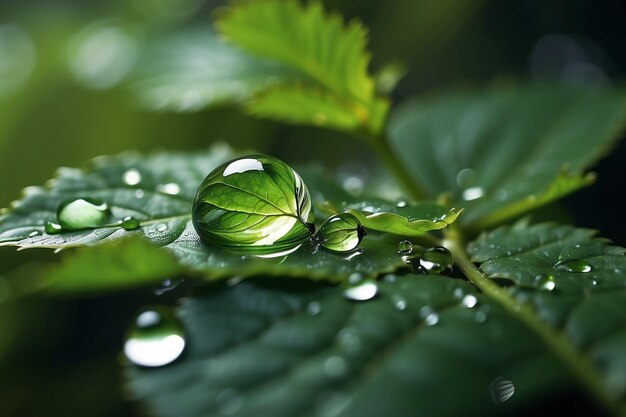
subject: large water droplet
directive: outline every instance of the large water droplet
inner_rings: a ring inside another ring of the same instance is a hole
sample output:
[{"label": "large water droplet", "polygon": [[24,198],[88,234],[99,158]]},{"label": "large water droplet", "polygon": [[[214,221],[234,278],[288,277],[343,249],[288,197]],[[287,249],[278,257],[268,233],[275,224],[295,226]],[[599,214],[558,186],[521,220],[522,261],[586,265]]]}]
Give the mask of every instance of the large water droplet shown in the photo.
[{"label": "large water droplet", "polygon": [[570,259],[561,261],[554,265],[554,269],[559,270],[570,272],[584,273],[592,271],[592,266],[586,261],[582,259]]},{"label": "large water droplet", "polygon": [[176,360],[183,353],[186,343],[184,331],[182,325],[171,309],[163,307],[157,307],[145,310],[136,316],[129,331],[124,347],[124,352],[127,358],[137,365],[149,367],[158,367],[166,365]]},{"label": "large water droplet", "polygon": [[342,253],[351,251],[357,248],[366,233],[364,228],[356,217],[348,213],[339,213],[329,218],[324,222],[315,236],[315,241],[319,243],[322,247],[330,251]]},{"label": "large water droplet", "polygon": [[205,243],[245,252],[260,254],[267,252],[275,252],[293,248],[308,239],[313,230],[313,222],[314,218],[310,195],[302,179],[291,167],[274,157],[263,155],[248,155],[223,164],[210,173],[200,185],[193,204],[192,213],[193,224],[198,234]]},{"label": "large water droplet", "polygon": [[88,198],[78,198],[65,201],[60,205],[57,211],[57,216],[58,224],[65,230],[79,230],[89,228],[94,228],[102,226],[106,224],[111,214],[108,205],[100,200]]},{"label": "large water droplet", "polygon": [[363,279],[363,275],[357,272],[350,275],[347,282],[343,295],[348,299],[356,301],[364,301],[369,300],[375,297],[378,291],[378,287],[376,281],[372,279]]},{"label": "large water droplet", "polygon": [[498,377],[493,381],[489,384],[488,389],[491,396],[493,403],[500,404],[506,401],[512,397],[515,391],[514,385],[511,381]]},{"label": "large water droplet", "polygon": [[434,247],[428,249],[424,252],[419,260],[419,266],[425,270],[428,273],[442,274],[450,272],[453,264],[453,258],[449,250],[444,247]]},{"label": "large water droplet", "polygon": [[133,230],[134,230],[140,227],[140,222],[135,218],[131,216],[127,216],[122,220],[121,224],[122,228],[128,231]]}]

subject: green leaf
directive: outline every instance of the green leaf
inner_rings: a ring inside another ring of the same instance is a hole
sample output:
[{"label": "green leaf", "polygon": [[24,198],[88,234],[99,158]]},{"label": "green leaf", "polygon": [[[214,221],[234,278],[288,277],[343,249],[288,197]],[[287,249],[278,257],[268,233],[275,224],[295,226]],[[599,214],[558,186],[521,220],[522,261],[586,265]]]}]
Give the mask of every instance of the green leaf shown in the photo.
[{"label": "green leaf", "polygon": [[626,259],[626,249],[610,245],[608,240],[596,237],[596,231],[551,223],[531,225],[523,221],[511,226],[505,226],[483,235],[467,247],[473,261],[480,264],[480,270],[491,278],[507,279],[522,287],[552,290],[561,293],[592,293],[612,290],[623,291],[625,287]]},{"label": "green leaf", "polygon": [[53,292],[70,293],[113,291],[159,283],[164,280],[179,276],[183,270],[174,257],[155,248],[154,246],[141,239],[128,239],[109,245],[105,245],[95,248],[81,248],[76,251],[69,253],[56,265],[44,269],[39,274],[43,277],[42,284]]},{"label": "green leaf", "polygon": [[350,102],[326,90],[315,89],[311,87],[299,86],[279,86],[269,88],[256,95],[249,105],[249,111],[256,116],[269,117],[290,123],[312,125],[333,128],[339,130],[352,131],[358,129],[363,121],[359,116],[367,115],[367,109],[360,109]]},{"label": "green leaf", "polygon": [[[535,401],[546,400],[571,386],[566,370],[548,353],[530,330],[464,282],[438,276],[411,276],[379,281],[378,297],[366,302],[353,302],[342,296],[342,287],[292,282],[292,286],[265,280],[245,281],[233,287],[216,287],[197,297],[187,299],[177,312],[188,333],[188,348],[179,361],[162,368],[144,369],[129,365],[126,372],[132,397],[143,402],[154,415],[183,417],[228,415],[237,416],[381,416],[412,417],[417,413],[434,417],[455,416],[480,416],[519,412]],[[506,403],[498,405],[491,402],[488,386],[499,376],[515,383],[515,393]]]},{"label": "green leaf", "polygon": [[366,103],[370,101],[374,94],[374,83],[367,71],[370,57],[366,49],[367,35],[360,22],[353,21],[346,26],[339,15],[327,14],[320,3],[314,1],[303,7],[297,1],[267,0],[260,2],[249,2],[237,4],[221,11],[215,25],[226,38],[244,49],[259,55],[284,63],[301,71],[336,93],[356,98]]},{"label": "green leaf", "polygon": [[144,104],[151,109],[178,111],[196,111],[211,106],[243,103],[258,91],[278,83],[302,80],[303,76],[278,63],[249,55],[234,46],[217,38],[211,29],[205,28],[193,28],[152,42],[145,53],[135,77],[134,89]]},{"label": "green leaf", "polygon": [[[431,198],[447,192],[455,205],[467,208],[461,222],[469,226],[488,227],[573,191],[590,182],[583,172],[604,154],[613,141],[617,139],[626,119],[625,95],[619,90],[598,90],[551,86],[532,86],[517,89],[500,90],[484,94],[460,93],[418,101],[404,105],[395,112],[389,127],[391,142],[399,158],[404,161],[414,180],[420,183]],[[561,175],[564,170],[570,175],[566,179]]]},{"label": "green leaf", "polygon": [[430,231],[443,229],[454,222],[463,210],[448,209],[440,205],[425,202],[415,203],[400,202],[396,203],[389,202],[382,199],[368,198],[364,201],[354,202],[344,202],[337,206],[327,201],[321,207],[325,212],[332,213],[347,212],[353,215],[368,229],[405,236],[419,236]]},{"label": "green leaf", "polygon": [[[207,174],[234,155],[233,151],[221,144],[206,152],[192,153],[157,153],[147,156],[131,153],[110,157],[98,157],[83,170],[65,168],[60,170],[58,176],[45,187],[32,187],[27,189],[23,198],[15,203],[0,216],[0,246],[16,246],[20,248],[51,248],[57,250],[103,244],[129,237],[143,237],[154,245],[163,247],[173,253],[184,273],[213,279],[262,275],[303,277],[340,281],[357,271],[369,277],[407,267],[397,253],[396,242],[373,236],[365,238],[358,251],[346,254],[336,254],[318,250],[307,240],[294,254],[269,259],[230,252],[203,244],[193,226],[190,213],[197,188]],[[107,203],[112,213],[111,224],[99,228],[73,231],[50,235],[44,231],[44,222],[55,219],[58,205],[70,198],[96,198]],[[113,282],[119,274],[119,268],[112,264],[111,271],[103,270],[96,276],[104,290],[113,285],[105,276],[109,273]],[[134,230],[125,231],[117,221],[131,215],[140,221],[140,227]],[[304,181],[319,184],[324,181],[315,180],[312,171]],[[143,283],[152,280],[147,274],[136,279]],[[154,280],[162,278],[161,271],[155,270]],[[82,278],[76,274],[71,274],[77,281]],[[154,248],[155,256],[163,250]],[[114,249],[105,256],[114,256]],[[92,289],[96,290],[95,275]],[[90,255],[83,255],[97,257],[97,251]],[[68,262],[67,269],[74,268]]]}]

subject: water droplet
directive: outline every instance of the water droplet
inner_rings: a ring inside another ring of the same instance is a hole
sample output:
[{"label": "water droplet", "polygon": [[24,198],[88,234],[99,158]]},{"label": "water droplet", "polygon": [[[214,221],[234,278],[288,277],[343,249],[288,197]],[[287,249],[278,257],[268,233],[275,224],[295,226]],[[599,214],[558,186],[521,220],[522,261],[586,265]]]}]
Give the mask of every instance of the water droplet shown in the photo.
[{"label": "water droplet", "polygon": [[369,300],[375,297],[378,291],[378,287],[374,279],[364,279],[361,273],[352,273],[348,279],[346,288],[343,293],[346,298],[356,301],[364,301]]},{"label": "water droplet", "polygon": [[556,288],[556,284],[554,280],[554,277],[551,275],[539,274],[541,275],[537,275],[534,279],[535,283],[539,288],[550,291],[554,290]]},{"label": "water droplet", "polygon": [[39,235],[39,231],[35,230],[31,232],[30,232],[28,236],[31,237],[33,237]]},{"label": "water droplet", "polygon": [[321,226],[314,238],[316,242],[329,251],[342,253],[351,251],[357,248],[366,233],[365,230],[359,221],[354,215],[347,213],[339,213],[328,218]]},{"label": "water droplet", "polygon": [[387,274],[383,279],[384,281],[388,283],[392,283],[396,282],[397,278],[397,276],[393,274]]},{"label": "water droplet", "polygon": [[52,235],[60,233],[63,231],[62,227],[58,224],[49,220],[44,224],[44,229],[46,233]]},{"label": "water droplet", "polygon": [[345,359],[339,356],[332,356],[324,361],[323,368],[325,373],[332,378],[339,378],[345,376],[348,371],[348,365]]},{"label": "water droplet", "polygon": [[512,397],[515,391],[514,386],[512,382],[502,378],[503,377],[498,377],[489,384],[488,388],[492,401],[496,404],[500,404],[506,401]]},{"label": "water droplet", "polygon": [[360,195],[363,191],[364,183],[362,179],[356,176],[348,176],[343,180],[342,185],[345,190],[352,195],[356,196]]},{"label": "water droplet", "polygon": [[477,310],[474,317],[476,322],[480,323],[484,323],[485,322],[487,317],[486,312],[479,310],[478,312]]},{"label": "water droplet", "polygon": [[61,203],[57,211],[57,220],[59,225],[65,230],[79,230],[89,228],[95,228],[105,225],[109,219],[111,213],[107,204],[97,199],[85,198],[79,198],[65,201]]},{"label": "water droplet", "polygon": [[307,305],[307,309],[308,313],[314,316],[316,316],[320,314],[321,312],[321,306],[319,302],[315,301],[312,302],[311,302]]},{"label": "water droplet", "polygon": [[569,272],[586,273],[592,271],[592,266],[586,261],[582,259],[571,259],[567,260],[560,261],[554,265],[554,269],[561,270]]},{"label": "water droplet", "polygon": [[454,297],[458,299],[462,299],[464,296],[464,292],[462,288],[458,287],[454,289],[453,293]]},{"label": "water droplet", "polygon": [[122,178],[124,182],[128,185],[132,186],[136,185],[140,183],[142,179],[142,175],[141,174],[138,170],[133,168],[128,170],[124,173]]},{"label": "water droplet", "polygon": [[419,266],[424,269],[428,273],[441,274],[450,273],[453,263],[453,259],[449,250],[444,247],[435,247],[427,249],[419,260]]},{"label": "water droplet", "polygon": [[592,286],[597,286],[598,282],[596,279],[592,279],[591,282]]},{"label": "water droplet", "polygon": [[136,190],[135,193],[135,197],[139,199],[143,198],[145,193],[143,190]]},{"label": "water droplet", "polygon": [[348,327],[343,329],[338,333],[336,338],[337,342],[341,347],[350,352],[355,353],[360,352],[362,346],[362,342],[357,330],[352,327]]},{"label": "water droplet", "polygon": [[438,314],[434,311],[432,307],[428,306],[423,306],[419,311],[421,317],[424,318],[424,321],[427,326],[433,326],[437,324],[439,320],[439,318]]},{"label": "water droplet", "polygon": [[407,206],[407,201],[405,200],[399,200],[396,205],[397,208],[403,208]]},{"label": "water droplet", "polygon": [[122,228],[128,231],[137,229],[140,225],[140,222],[135,218],[131,216],[127,216],[122,220],[121,224]]},{"label": "water droplet", "polygon": [[313,231],[314,216],[309,192],[301,178],[291,167],[274,157],[263,155],[249,155],[224,163],[208,174],[200,186],[193,203],[192,214],[194,228],[205,243],[240,251],[261,254],[269,251],[273,253],[293,248],[308,239]]},{"label": "water droplet", "polygon": [[157,232],[163,232],[167,230],[168,226],[164,223],[159,223],[155,228]]},{"label": "water droplet", "polygon": [[159,185],[157,187],[157,191],[158,191],[165,194],[174,195],[178,195],[180,192],[180,187],[178,184],[174,183],[169,183],[165,184]]},{"label": "water droplet", "polygon": [[467,308],[472,308],[476,306],[478,300],[477,299],[474,295],[468,294],[462,300],[462,304]]},{"label": "water droplet", "polygon": [[465,168],[458,172],[456,178],[456,183],[460,188],[465,189],[472,186],[476,183],[477,179],[477,175],[476,171],[470,168]]},{"label": "water droplet", "polygon": [[398,253],[401,254],[406,255],[410,254],[413,250],[413,244],[408,240],[403,240],[399,242],[398,247]]},{"label": "water droplet", "polygon": [[245,401],[243,396],[239,394],[236,390],[232,389],[226,389],[219,392],[215,399],[217,408],[221,414],[226,415],[232,415],[238,412],[243,406]]},{"label": "water droplet", "polygon": [[478,199],[484,196],[484,189],[481,187],[471,187],[466,189],[462,192],[462,196],[465,201],[470,201]]},{"label": "water droplet", "polygon": [[402,296],[393,294],[391,297],[391,300],[397,310],[404,311],[407,307],[407,301]]},{"label": "water droplet", "polygon": [[185,335],[182,325],[171,309],[163,307],[156,307],[142,311],[134,320],[129,331],[124,347],[124,353],[128,359],[137,365],[149,367],[159,367],[169,364],[181,356],[186,344]]}]

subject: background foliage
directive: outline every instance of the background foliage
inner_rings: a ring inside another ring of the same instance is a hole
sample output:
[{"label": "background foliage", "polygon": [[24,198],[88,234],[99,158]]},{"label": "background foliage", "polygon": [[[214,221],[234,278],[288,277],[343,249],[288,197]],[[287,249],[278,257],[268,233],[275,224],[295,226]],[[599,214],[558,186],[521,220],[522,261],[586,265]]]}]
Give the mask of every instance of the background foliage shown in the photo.
[{"label": "background foliage", "polygon": [[[93,156],[133,149],[148,151],[159,147],[180,150],[206,149],[209,144],[221,139],[239,148],[256,148],[294,162],[321,161],[337,169],[337,179],[344,184],[356,175],[375,181],[381,174],[368,150],[344,134],[304,127],[291,127],[270,121],[248,117],[230,108],[198,111],[199,99],[185,95],[190,82],[197,86],[194,62],[189,63],[190,73],[178,81],[180,100],[155,106],[162,110],[173,107],[183,113],[152,112],[144,105],[154,102],[151,87],[161,82],[149,76],[167,64],[160,55],[164,48],[180,49],[180,45],[195,45],[212,13],[222,2],[193,0],[178,2],[139,0],[131,2],[0,2],[0,74],[8,74],[0,89],[0,206],[7,206],[26,185],[43,183],[59,165],[78,166]],[[425,98],[454,86],[471,90],[509,85],[517,80],[558,80],[573,84],[618,84],[626,69],[624,11],[620,2],[574,3],[564,15],[560,3],[469,1],[460,6],[453,1],[402,1],[387,3],[347,1],[329,2],[329,7],[348,17],[359,16],[370,28],[373,71],[383,68],[391,60],[401,60],[410,70],[392,94],[396,102],[417,95]],[[137,307],[152,299],[152,295],[141,292],[86,300],[62,299],[30,299],[0,306],[2,388],[0,396],[6,415],[81,415],[135,415],[139,412],[121,398],[116,358],[128,320]],[[573,220],[577,225],[597,228],[620,245],[626,244],[626,225],[618,219],[621,170],[626,151],[622,145],[596,168],[602,179],[596,187],[588,188],[549,209],[551,219]],[[12,249],[1,248],[0,300],[5,297],[8,286],[1,276],[19,261]],[[345,95],[364,102],[371,96],[367,81],[356,80]],[[555,398],[545,406],[585,413],[587,405],[568,401],[572,398]],[[307,74],[305,89],[312,78],[316,89],[312,97],[335,104],[316,83],[334,83],[317,74]],[[243,100],[240,86],[228,84],[228,74],[213,74],[227,87],[223,95]],[[331,107],[329,113],[344,115],[330,125],[354,127],[354,114]],[[45,261],[52,254],[38,251],[21,254],[19,260]],[[271,94],[249,111],[261,114],[272,105]],[[268,82],[262,72],[250,73],[249,83]],[[302,75],[278,68],[288,78],[303,80]],[[611,116],[594,105],[589,108],[606,118]],[[22,277],[32,276],[27,266],[20,273]],[[545,123],[553,121],[548,107]],[[266,69],[269,63],[250,63]],[[485,267],[498,269],[498,261]],[[277,89],[272,94],[286,94]]]}]

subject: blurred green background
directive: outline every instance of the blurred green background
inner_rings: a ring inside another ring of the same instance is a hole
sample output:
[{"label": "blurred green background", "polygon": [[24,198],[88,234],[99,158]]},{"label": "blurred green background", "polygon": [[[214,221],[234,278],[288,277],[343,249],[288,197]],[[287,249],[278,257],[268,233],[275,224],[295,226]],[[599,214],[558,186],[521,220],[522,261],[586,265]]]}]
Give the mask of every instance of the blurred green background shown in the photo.
[{"label": "blurred green background", "polygon": [[[339,179],[348,174],[375,175],[373,154],[349,136],[317,129],[287,126],[248,117],[233,109],[218,109],[189,113],[152,112],[142,106],[133,89],[148,50],[165,37],[210,24],[213,9],[226,5],[224,1],[201,0],[33,1],[0,0],[0,206],[5,207],[27,186],[43,184],[59,166],[79,166],[96,155],[117,153],[125,150],[200,149],[220,140],[241,148],[256,148],[294,163],[319,160],[337,169]],[[626,6],[622,0],[586,1],[498,0],[398,0],[387,2],[367,0],[327,0],[328,7],[349,18],[357,18],[370,28],[373,71],[396,59],[410,69],[393,94],[396,103],[413,96],[430,95],[456,88],[485,87],[522,81],[555,81],[581,85],[622,83],[626,69]],[[24,300],[0,305],[0,414],[4,416],[128,416],[141,414],[140,406],[124,401],[117,359],[129,315],[153,296],[140,292],[87,300]],[[594,227],[621,245],[626,244],[626,222],[614,222],[619,211],[626,147],[622,144],[598,165],[599,183],[566,199],[559,207],[549,208],[552,218],[555,214],[582,226]],[[16,265],[52,257],[47,251],[18,254],[13,249],[2,248],[0,255],[0,303],[3,295],[3,274]],[[573,415],[586,409],[572,407]]]}]

